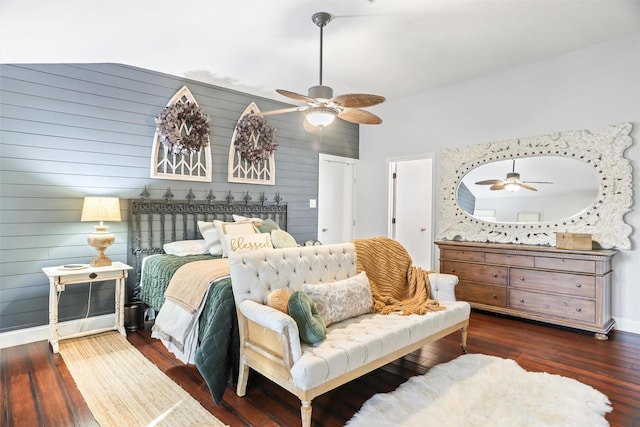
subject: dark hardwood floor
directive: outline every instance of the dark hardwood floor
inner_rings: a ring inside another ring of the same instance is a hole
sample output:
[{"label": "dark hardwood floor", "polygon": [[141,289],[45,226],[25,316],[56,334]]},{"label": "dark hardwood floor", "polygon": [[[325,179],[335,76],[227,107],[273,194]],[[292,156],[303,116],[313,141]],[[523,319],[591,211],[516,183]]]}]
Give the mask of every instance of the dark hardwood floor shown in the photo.
[{"label": "dark hardwood floor", "polygon": [[[611,426],[640,427],[640,335],[613,331],[608,341],[596,341],[591,334],[485,313],[473,311],[468,340],[468,351],[515,359],[523,368],[532,371],[542,371],[574,378],[605,393],[612,402],[613,411],[606,416]],[[50,352],[46,341],[0,350],[2,426],[90,426],[96,423],[76,387],[61,357]],[[214,404],[206,385],[194,366],[186,366],[175,360],[157,340],[151,339],[148,331],[129,333],[129,341],[220,420],[231,426],[298,426],[300,422],[298,399],[258,374],[251,372],[246,397],[240,398],[229,387],[220,406]],[[375,393],[391,391],[414,375],[423,374],[436,364],[449,361],[460,355],[459,334],[454,334],[313,400],[313,426],[341,426]]]}]

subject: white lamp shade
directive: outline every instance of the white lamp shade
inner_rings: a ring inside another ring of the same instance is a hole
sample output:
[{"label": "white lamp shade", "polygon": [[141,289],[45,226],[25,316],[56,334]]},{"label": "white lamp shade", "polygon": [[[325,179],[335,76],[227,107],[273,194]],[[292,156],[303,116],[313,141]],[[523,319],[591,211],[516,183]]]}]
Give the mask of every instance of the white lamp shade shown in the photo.
[{"label": "white lamp shade", "polygon": [[330,125],[334,120],[338,112],[335,108],[327,107],[311,107],[305,114],[306,120],[312,125],[318,127],[322,127]]},{"label": "white lamp shade", "polygon": [[104,221],[117,222],[121,221],[121,214],[119,201],[119,197],[85,197],[83,207],[81,218],[81,221]]},{"label": "white lamp shade", "polygon": [[515,192],[519,190],[521,186],[516,183],[511,182],[507,182],[504,186],[505,190],[511,192]]}]

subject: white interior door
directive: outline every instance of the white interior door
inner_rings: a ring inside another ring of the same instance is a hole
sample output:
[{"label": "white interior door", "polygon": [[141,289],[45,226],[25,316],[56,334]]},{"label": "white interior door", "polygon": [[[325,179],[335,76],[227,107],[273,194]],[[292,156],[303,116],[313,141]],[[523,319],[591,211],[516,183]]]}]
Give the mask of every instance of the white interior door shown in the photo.
[{"label": "white interior door", "polygon": [[321,243],[326,244],[349,242],[353,240],[355,227],[355,196],[356,174],[356,159],[319,154],[318,204],[318,239]]},{"label": "white interior door", "polygon": [[390,181],[390,214],[389,235],[403,245],[407,250],[413,261],[414,265],[427,269],[433,269],[433,158],[425,158],[393,161],[389,161]]}]

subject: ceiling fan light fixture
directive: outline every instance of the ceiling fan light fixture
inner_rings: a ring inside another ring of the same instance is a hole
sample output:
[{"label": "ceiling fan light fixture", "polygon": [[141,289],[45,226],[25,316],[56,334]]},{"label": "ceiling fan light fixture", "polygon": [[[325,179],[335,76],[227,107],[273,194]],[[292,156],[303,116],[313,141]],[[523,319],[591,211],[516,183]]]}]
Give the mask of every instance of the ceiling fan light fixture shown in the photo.
[{"label": "ceiling fan light fixture", "polygon": [[310,108],[304,112],[307,121],[313,126],[320,127],[324,127],[329,125],[332,123],[339,112],[337,108],[330,107],[326,106],[319,106]]},{"label": "ceiling fan light fixture", "polygon": [[518,191],[521,187],[520,186],[517,182],[506,182],[504,186],[505,191],[514,192]]}]

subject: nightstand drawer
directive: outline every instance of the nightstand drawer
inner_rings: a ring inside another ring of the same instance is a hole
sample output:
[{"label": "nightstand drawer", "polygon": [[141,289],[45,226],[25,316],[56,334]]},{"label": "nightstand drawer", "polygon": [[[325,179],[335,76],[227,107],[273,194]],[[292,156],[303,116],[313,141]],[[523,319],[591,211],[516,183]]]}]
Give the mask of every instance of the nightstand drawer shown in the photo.
[{"label": "nightstand drawer", "polygon": [[67,275],[61,276],[59,278],[58,284],[65,285],[63,284],[83,283],[87,283],[93,281],[100,281],[113,280],[127,277],[126,276],[126,272],[122,270],[118,271],[113,271],[97,272],[95,271],[82,273],[78,272],[71,275]]}]

